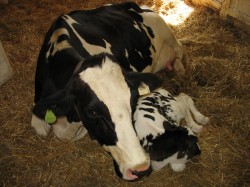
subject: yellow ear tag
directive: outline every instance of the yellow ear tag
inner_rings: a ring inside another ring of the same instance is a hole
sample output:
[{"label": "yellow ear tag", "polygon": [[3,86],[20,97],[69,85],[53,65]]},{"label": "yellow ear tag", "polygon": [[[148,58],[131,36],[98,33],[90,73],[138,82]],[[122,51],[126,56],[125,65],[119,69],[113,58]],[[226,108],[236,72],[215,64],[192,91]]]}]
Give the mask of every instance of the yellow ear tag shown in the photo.
[{"label": "yellow ear tag", "polygon": [[142,81],[138,89],[139,95],[141,96],[149,94],[150,92],[149,86],[147,85],[143,82]]},{"label": "yellow ear tag", "polygon": [[45,121],[50,124],[52,124],[56,121],[56,117],[52,110],[47,110],[45,116]]}]

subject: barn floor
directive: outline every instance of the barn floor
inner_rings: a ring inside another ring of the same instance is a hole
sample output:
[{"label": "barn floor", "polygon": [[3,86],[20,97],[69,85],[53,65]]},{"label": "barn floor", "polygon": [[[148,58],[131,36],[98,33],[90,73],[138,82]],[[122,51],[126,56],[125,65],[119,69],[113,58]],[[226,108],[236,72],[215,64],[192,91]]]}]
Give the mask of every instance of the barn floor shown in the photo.
[{"label": "barn floor", "polygon": [[[77,9],[90,9],[108,3],[121,1],[95,0],[76,1],[66,0],[59,4],[55,1],[45,0],[11,0],[8,5],[0,5],[0,38],[14,71],[14,77],[0,88],[0,94],[0,186],[183,186],[187,187],[214,186],[250,186],[250,149],[249,134],[250,122],[250,66],[249,59],[250,51],[249,32],[239,23],[226,22],[219,19],[218,13],[206,8],[196,7],[188,19],[183,23],[177,26],[171,26],[178,38],[186,38],[190,41],[184,44],[185,52],[184,62],[187,72],[184,78],[177,78],[173,73],[165,72],[158,73],[165,81],[164,87],[174,94],[184,92],[193,97],[199,110],[211,118],[211,123],[205,127],[199,138],[202,154],[187,164],[187,168],[183,172],[175,173],[168,167],[158,172],[154,172],[148,177],[140,181],[132,183],[121,180],[115,175],[111,158],[99,145],[87,136],[83,139],[75,142],[59,141],[51,135],[46,138],[37,137],[30,126],[32,104],[34,95],[34,75],[38,53],[45,34],[53,21],[58,15]],[[136,1],[141,4],[145,2],[151,7],[156,1],[155,9],[161,5],[161,0],[153,1]],[[168,9],[174,8],[174,4],[172,4]]]}]

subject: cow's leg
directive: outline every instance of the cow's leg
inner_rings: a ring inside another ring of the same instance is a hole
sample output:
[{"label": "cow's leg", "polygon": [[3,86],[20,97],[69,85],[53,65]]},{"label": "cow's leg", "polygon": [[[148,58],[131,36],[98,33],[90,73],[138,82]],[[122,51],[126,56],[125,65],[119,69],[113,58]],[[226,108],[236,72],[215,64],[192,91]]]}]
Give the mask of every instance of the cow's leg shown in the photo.
[{"label": "cow's leg", "polygon": [[181,43],[177,40],[176,41],[176,42],[174,46],[173,45],[173,49],[175,52],[175,56],[174,65],[173,63],[174,70],[177,74],[178,75],[183,76],[185,73],[185,69],[182,63],[183,57],[183,48]]},{"label": "cow's leg", "polygon": [[166,44],[168,43],[164,42],[163,43],[160,50],[157,61],[156,66],[155,66],[153,71],[155,72],[161,70],[159,69],[165,68],[171,71],[173,70],[173,65],[175,58],[175,53],[172,47]]},{"label": "cow's leg", "polygon": [[166,45],[170,47],[174,51],[175,57],[173,63],[173,68],[176,73],[181,76],[185,74],[185,69],[182,63],[183,55],[183,49],[182,45],[176,38],[172,30],[166,25],[165,24],[164,35],[164,44],[162,45]]},{"label": "cow's leg", "polygon": [[66,117],[62,117],[58,118],[56,123],[52,125],[53,127],[53,131],[56,137],[57,137],[60,139],[72,140],[74,141],[82,138],[86,135],[87,131],[83,125],[82,122],[74,122],[70,123],[68,122]]},{"label": "cow's leg", "polygon": [[43,120],[39,118],[35,115],[33,114],[32,116],[31,125],[34,129],[37,134],[43,136],[47,136],[51,129],[51,125],[50,125]]},{"label": "cow's leg", "polygon": [[160,50],[156,65],[155,66],[153,70],[153,72],[156,72],[160,70],[165,68],[170,70],[170,71],[174,70],[177,74],[181,76],[185,74],[185,69],[182,63],[183,54],[182,45],[174,38],[171,39],[177,41],[170,44],[166,42],[163,42],[163,43]]},{"label": "cow's leg", "polygon": [[[162,53],[168,54],[168,58],[166,59],[165,60],[166,64],[166,68],[170,69],[171,70],[173,68],[177,75],[182,76],[184,75],[186,71],[182,63],[183,55],[183,49],[181,43],[176,40],[176,42],[174,42],[171,46],[171,43],[166,43],[169,41],[166,41],[164,42],[162,48],[164,49],[161,49]],[[161,53],[160,55],[162,55]]]},{"label": "cow's leg", "polygon": [[173,68],[176,73],[181,76],[185,74],[185,69],[182,63],[183,55],[183,48],[182,44],[178,41],[172,31],[168,27],[168,33],[164,42],[163,46],[166,45],[171,48],[174,52],[175,55],[173,63]]}]

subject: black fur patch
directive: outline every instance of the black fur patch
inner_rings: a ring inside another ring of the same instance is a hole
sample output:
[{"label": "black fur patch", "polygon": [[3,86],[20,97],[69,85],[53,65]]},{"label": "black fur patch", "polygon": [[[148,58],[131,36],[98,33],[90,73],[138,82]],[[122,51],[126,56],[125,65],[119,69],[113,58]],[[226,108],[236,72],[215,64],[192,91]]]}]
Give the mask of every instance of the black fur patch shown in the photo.
[{"label": "black fur patch", "polygon": [[175,122],[168,114],[169,112],[173,112],[172,111],[170,104],[168,104],[170,100],[175,100],[172,95],[164,96],[157,92],[153,92],[153,96],[149,96],[144,98],[142,104],[143,105],[149,106],[157,110],[157,112],[165,118],[166,118],[168,122],[175,124]]},{"label": "black fur patch", "polygon": [[195,156],[200,154],[200,150],[197,145],[197,137],[196,137],[192,135],[188,135],[188,133],[186,129],[182,127],[178,127],[174,128],[174,124],[173,126],[167,129],[164,134],[162,134],[151,141],[152,145],[148,147],[148,151],[152,160],[158,161],[162,161],[176,153],[178,153],[177,159],[183,158],[186,154],[189,157],[186,159],[190,159]]},{"label": "black fur patch", "polygon": [[152,108],[139,108],[139,110],[142,110],[150,113],[154,113],[154,109]]},{"label": "black fur patch", "polygon": [[144,114],[144,117],[152,120],[153,121],[155,121],[155,117],[147,114]]}]

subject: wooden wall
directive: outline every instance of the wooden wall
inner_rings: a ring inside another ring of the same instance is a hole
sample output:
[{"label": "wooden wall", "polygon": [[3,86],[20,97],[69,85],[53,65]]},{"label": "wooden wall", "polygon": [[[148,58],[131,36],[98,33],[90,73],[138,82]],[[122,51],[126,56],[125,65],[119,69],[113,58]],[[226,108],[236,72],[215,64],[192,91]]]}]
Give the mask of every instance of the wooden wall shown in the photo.
[{"label": "wooden wall", "polygon": [[247,24],[248,25],[250,25],[250,0],[193,0],[191,1],[195,4],[208,6],[219,10],[220,11],[220,15],[222,19],[226,19],[229,16],[231,16]]}]

